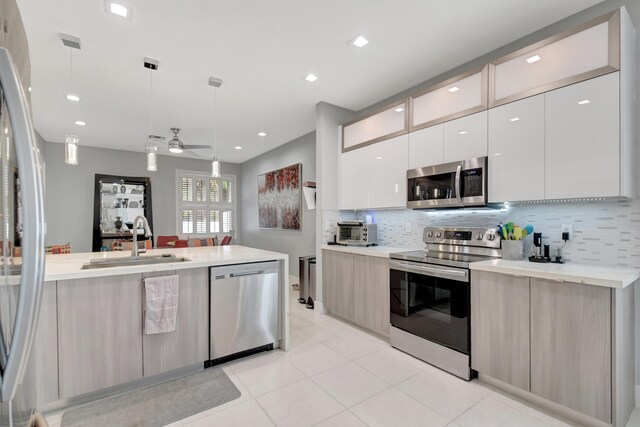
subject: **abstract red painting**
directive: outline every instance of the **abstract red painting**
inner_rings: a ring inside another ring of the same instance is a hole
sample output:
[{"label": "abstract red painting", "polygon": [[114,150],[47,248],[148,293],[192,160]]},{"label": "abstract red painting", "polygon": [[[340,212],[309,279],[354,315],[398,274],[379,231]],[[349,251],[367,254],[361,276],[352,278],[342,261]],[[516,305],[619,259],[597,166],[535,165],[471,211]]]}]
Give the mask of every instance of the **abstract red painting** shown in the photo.
[{"label": "abstract red painting", "polygon": [[295,230],[300,230],[301,224],[301,164],[298,163],[287,167],[263,174],[258,176],[258,204],[259,228],[272,229]]}]

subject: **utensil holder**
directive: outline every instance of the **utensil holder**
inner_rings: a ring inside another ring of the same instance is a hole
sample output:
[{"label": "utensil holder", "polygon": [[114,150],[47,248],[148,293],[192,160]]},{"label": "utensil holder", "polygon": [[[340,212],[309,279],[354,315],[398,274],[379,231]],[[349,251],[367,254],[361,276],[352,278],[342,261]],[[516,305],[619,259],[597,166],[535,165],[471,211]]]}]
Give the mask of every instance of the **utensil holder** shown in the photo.
[{"label": "utensil holder", "polygon": [[507,260],[522,260],[524,257],[524,249],[523,240],[502,240],[502,259]]}]

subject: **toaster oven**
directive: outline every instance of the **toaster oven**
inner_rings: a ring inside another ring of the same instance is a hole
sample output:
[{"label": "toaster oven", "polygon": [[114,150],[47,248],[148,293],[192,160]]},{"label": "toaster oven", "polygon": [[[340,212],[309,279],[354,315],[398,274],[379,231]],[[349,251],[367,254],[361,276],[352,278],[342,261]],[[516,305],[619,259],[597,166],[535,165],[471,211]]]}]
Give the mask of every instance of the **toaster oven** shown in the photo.
[{"label": "toaster oven", "polygon": [[362,221],[345,221],[343,222],[338,222],[337,229],[336,243],[349,246],[377,246],[377,224],[368,224]]}]

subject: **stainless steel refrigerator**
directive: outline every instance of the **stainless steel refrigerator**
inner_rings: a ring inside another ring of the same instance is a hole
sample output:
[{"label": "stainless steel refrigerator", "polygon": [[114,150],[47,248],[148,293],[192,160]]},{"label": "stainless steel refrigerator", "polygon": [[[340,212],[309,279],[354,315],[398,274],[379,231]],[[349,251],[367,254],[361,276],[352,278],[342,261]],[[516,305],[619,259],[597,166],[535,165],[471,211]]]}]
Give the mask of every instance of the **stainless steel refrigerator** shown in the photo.
[{"label": "stainless steel refrigerator", "polygon": [[35,376],[48,374],[35,371],[31,349],[34,339],[38,320],[45,265],[44,244],[45,232],[42,169],[28,102],[15,65],[8,50],[0,47],[0,214],[1,232],[0,243],[0,426],[27,426],[35,412],[36,399]]}]

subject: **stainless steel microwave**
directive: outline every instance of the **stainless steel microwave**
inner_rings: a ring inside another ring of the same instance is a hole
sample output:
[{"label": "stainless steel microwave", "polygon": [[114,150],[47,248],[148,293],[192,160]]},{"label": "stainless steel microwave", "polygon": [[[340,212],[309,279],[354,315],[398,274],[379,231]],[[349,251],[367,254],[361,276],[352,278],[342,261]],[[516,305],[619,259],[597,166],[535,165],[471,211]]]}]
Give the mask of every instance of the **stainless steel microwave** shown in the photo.
[{"label": "stainless steel microwave", "polygon": [[480,157],[461,161],[407,170],[407,208],[418,209],[450,208],[461,207],[481,207],[487,205],[487,173],[488,157]]}]

